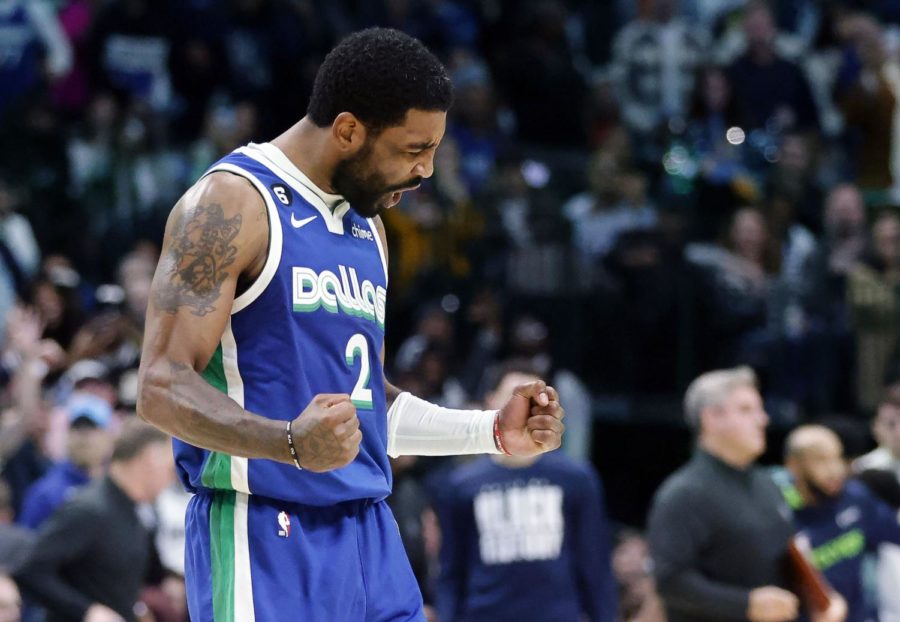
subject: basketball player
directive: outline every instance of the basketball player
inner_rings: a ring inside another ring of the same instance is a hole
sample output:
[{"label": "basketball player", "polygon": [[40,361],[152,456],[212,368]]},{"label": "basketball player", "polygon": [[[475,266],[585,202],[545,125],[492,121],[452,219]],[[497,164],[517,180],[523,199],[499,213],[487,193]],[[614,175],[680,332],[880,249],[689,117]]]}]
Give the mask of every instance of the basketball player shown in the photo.
[{"label": "basketball player", "polygon": [[371,29],[349,36],[327,56],[316,78],[306,116],[272,142],[241,147],[214,165],[178,202],[169,219],[149,305],[140,377],[139,414],[176,437],[176,461],[182,483],[194,493],[186,515],[186,581],[193,622],[422,620],[422,601],[385,497],[392,491],[388,455],[486,453],[536,455],[560,446],[563,413],[556,391],[539,380],[520,386],[501,411],[448,411],[387,384],[382,371],[388,251],[379,215],[432,173],[434,152],[442,138],[453,92],[446,70],[417,40],[393,30]]}]

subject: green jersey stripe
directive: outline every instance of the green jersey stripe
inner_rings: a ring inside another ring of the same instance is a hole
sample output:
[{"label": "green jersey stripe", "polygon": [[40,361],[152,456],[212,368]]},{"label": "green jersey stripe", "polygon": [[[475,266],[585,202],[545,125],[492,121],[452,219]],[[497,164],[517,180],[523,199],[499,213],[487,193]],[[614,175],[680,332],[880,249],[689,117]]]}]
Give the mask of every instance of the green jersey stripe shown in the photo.
[{"label": "green jersey stripe", "polygon": [[213,602],[213,614],[216,622],[235,622],[235,600],[234,596],[235,582],[235,544],[234,539],[235,493],[231,491],[215,492],[210,510],[210,547]]}]

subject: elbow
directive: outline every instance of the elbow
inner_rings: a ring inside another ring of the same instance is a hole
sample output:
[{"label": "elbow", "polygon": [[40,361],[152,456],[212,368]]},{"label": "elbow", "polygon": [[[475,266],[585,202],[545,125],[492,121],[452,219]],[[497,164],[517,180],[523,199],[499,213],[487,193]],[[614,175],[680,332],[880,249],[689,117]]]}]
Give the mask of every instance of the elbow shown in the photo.
[{"label": "elbow", "polygon": [[172,386],[172,374],[162,369],[163,365],[155,362],[147,365],[142,365],[139,371],[136,410],[138,416],[146,422],[161,428],[165,429],[165,416],[169,409],[165,407],[166,396],[170,394]]}]

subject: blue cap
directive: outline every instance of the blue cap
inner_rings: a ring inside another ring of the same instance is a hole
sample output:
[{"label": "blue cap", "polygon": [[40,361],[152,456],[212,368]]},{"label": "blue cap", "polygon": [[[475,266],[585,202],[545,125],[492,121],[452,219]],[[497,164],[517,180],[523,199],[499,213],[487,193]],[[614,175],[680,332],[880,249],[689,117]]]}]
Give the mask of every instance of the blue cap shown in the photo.
[{"label": "blue cap", "polygon": [[68,412],[69,423],[73,424],[77,419],[86,418],[100,428],[107,428],[111,420],[113,412],[111,407],[107,401],[97,396],[87,393],[77,392],[72,394],[66,402],[65,407]]}]

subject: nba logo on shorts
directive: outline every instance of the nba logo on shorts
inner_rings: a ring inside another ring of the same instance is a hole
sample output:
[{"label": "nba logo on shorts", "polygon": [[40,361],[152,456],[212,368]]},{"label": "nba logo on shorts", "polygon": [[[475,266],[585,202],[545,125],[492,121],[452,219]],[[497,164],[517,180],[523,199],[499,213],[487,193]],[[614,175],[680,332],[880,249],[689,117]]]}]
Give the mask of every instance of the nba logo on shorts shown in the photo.
[{"label": "nba logo on shorts", "polygon": [[286,538],[289,537],[291,528],[290,518],[286,512],[282,511],[278,514],[277,518],[280,528],[278,532],[278,536]]}]

